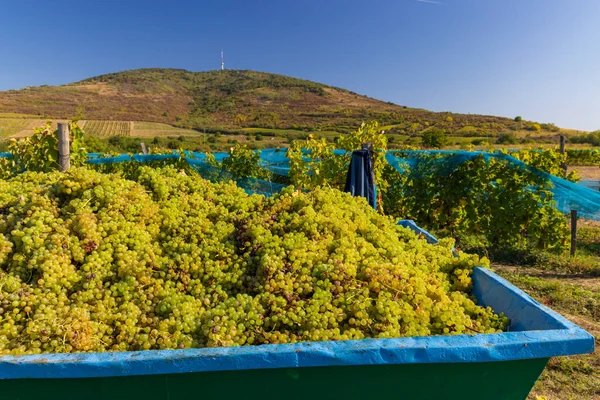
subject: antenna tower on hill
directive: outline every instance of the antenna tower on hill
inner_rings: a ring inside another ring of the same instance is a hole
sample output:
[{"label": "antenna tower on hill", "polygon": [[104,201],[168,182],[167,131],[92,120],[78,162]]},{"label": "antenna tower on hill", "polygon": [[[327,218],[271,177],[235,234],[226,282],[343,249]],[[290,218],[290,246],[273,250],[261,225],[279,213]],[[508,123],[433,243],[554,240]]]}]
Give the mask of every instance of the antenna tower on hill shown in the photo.
[{"label": "antenna tower on hill", "polygon": [[222,70],[226,69],[224,67],[225,63],[224,60],[224,56],[223,49],[221,49],[221,70]]}]

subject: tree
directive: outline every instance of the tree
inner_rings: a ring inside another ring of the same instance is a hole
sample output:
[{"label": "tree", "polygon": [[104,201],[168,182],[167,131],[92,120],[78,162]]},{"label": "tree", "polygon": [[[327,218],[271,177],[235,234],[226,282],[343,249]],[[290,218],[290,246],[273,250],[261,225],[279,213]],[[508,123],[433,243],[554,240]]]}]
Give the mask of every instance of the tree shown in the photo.
[{"label": "tree", "polygon": [[522,121],[522,117],[520,116],[518,116],[514,118],[515,123],[516,122],[520,122]]},{"label": "tree", "polygon": [[436,148],[440,149],[448,144],[448,139],[444,131],[440,130],[431,130],[426,132],[422,136],[422,143],[424,147],[431,148]]},{"label": "tree", "polygon": [[498,135],[497,142],[499,144],[513,144],[517,143],[517,138],[516,134],[512,133],[501,133]]}]

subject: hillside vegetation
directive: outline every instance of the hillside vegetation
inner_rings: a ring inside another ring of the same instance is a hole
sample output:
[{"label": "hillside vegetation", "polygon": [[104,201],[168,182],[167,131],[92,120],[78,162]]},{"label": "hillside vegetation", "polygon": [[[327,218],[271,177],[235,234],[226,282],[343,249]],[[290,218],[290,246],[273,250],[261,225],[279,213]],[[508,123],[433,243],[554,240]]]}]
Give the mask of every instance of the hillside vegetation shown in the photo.
[{"label": "hillside vegetation", "polygon": [[[346,132],[353,129],[363,121],[378,120],[389,133],[410,136],[417,136],[429,131],[441,131],[447,135],[476,138],[515,133],[521,138],[531,135],[537,139],[553,137],[562,130],[552,124],[490,116],[434,112],[402,106],[377,100],[345,90],[305,80],[263,72],[230,70],[220,71],[194,72],[177,69],[139,69],[98,76],[63,86],[43,86],[0,92],[0,115],[8,113],[40,119],[60,119],[73,118],[86,120],[140,121],[162,123],[185,129],[205,130],[209,132],[240,133],[255,129]],[[12,121],[2,136],[14,133],[21,125]]]}]

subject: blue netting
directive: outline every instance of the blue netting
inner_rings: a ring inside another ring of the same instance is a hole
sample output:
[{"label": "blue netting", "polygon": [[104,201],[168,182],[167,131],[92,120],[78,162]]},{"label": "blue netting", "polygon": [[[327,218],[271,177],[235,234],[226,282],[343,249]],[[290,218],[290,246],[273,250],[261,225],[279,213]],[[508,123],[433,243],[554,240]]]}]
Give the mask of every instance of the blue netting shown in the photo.
[{"label": "blue netting", "polygon": [[186,160],[191,167],[195,170],[205,179],[215,182],[234,181],[240,187],[250,194],[256,193],[268,196],[278,193],[286,186],[284,185],[254,178],[237,178],[231,173],[221,168],[211,165],[200,159],[185,158]]},{"label": "blue netting", "polygon": [[[237,178],[229,172],[221,168],[212,165],[206,162],[206,153],[199,153],[185,152],[189,157],[184,158],[190,166],[204,178],[213,182],[224,182],[233,181],[249,194],[255,193],[270,196],[280,192],[286,185],[284,185],[253,178]],[[131,161],[141,162],[141,163],[180,158],[180,154],[176,152],[169,154],[137,154],[131,155],[125,154],[109,157],[103,157],[99,154],[95,153],[88,154],[88,163],[93,164],[102,164],[119,163]],[[224,152],[212,153],[217,161],[221,161],[229,154]]]},{"label": "blue netting", "polygon": [[402,173],[422,172],[429,166],[435,166],[435,172],[441,175],[449,175],[464,162],[481,156],[486,160],[494,159],[505,163],[516,169],[519,169],[525,173],[531,173],[549,182],[558,209],[566,214],[576,209],[582,218],[600,220],[600,192],[555,176],[532,167],[517,159],[507,154],[501,153],[493,153],[444,150],[434,151],[417,151],[389,151],[386,155],[386,159],[390,165]]},{"label": "blue netting", "polygon": [[[287,157],[287,148],[272,148],[268,149],[256,150],[261,153],[259,163],[261,167],[275,174],[283,176],[288,176],[290,167],[288,158]],[[310,156],[311,152],[310,150],[303,150],[303,160],[308,162],[312,160]],[[347,154],[348,152],[344,150],[334,150],[334,154],[341,156]]]},{"label": "blue netting", "polygon": [[282,148],[274,148],[272,149],[264,149],[260,151],[260,159],[259,163],[261,167],[275,174],[286,176],[288,175],[290,167],[289,164],[289,160],[286,155],[288,149]]},{"label": "blue netting", "polygon": [[[388,151],[385,158],[391,166],[402,173],[411,174],[415,171],[423,170],[427,163],[435,163],[435,170],[437,174],[450,174],[466,161],[472,160],[476,157],[481,156],[486,160],[495,159],[506,163],[525,172],[534,174],[549,182],[558,208],[563,212],[568,213],[572,210],[577,210],[581,217],[589,219],[600,220],[600,184],[596,181],[582,182],[578,184],[562,179],[529,166],[523,162],[507,154],[445,150],[430,151],[420,150],[411,151]],[[220,168],[207,164],[205,153],[187,152],[186,160],[201,176],[214,182],[223,181],[234,181],[241,187],[249,193],[258,193],[269,196],[281,191],[285,185],[275,183],[253,178],[236,178],[230,173]],[[278,175],[287,176],[289,172],[289,160],[286,155],[287,149],[278,148],[260,150],[260,163],[261,167]],[[175,152],[171,154],[127,155],[127,154],[111,157],[105,157],[97,153],[90,153],[88,163],[95,164],[116,163],[129,161],[146,162],[180,158],[179,153]],[[220,162],[229,155],[225,152],[217,152],[213,154],[216,160]],[[343,150],[336,150],[334,154],[341,155],[348,153]],[[304,159],[310,160],[310,151],[306,151]],[[11,157],[10,153],[0,153],[0,157]]]}]

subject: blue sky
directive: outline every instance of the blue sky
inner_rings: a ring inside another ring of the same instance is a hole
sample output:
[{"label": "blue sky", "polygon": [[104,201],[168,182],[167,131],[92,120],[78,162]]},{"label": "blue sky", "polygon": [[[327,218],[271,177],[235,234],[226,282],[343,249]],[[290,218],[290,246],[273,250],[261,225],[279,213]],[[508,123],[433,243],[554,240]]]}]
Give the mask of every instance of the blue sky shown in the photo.
[{"label": "blue sky", "polygon": [[0,90],[21,88],[29,85],[62,84],[104,73],[144,67],[171,67],[199,71],[219,68],[220,47],[224,48],[227,68],[267,71],[318,81],[398,104],[434,110],[516,116],[576,129],[600,130],[600,0],[387,0],[221,1],[48,0],[42,1],[0,0]]}]

